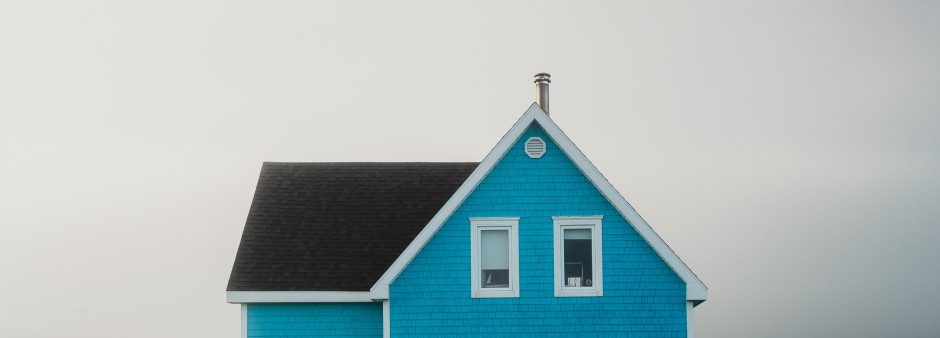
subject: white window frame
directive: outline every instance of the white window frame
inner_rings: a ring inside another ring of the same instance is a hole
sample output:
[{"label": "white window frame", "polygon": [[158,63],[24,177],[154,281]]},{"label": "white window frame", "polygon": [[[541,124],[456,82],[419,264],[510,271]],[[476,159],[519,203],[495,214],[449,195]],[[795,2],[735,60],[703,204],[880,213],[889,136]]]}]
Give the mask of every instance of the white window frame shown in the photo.
[{"label": "white window frame", "polygon": [[[519,287],[518,230],[519,217],[470,217],[471,228],[471,298],[498,298],[519,297]],[[481,269],[480,234],[482,230],[504,230],[509,230],[509,288],[482,288],[481,283]]]},{"label": "white window frame", "polygon": [[[602,216],[553,216],[554,232],[554,255],[555,265],[554,278],[555,282],[554,293],[555,297],[594,297],[603,296],[603,283]],[[563,282],[564,276],[564,233],[565,229],[590,229],[592,233],[592,286],[572,287],[566,287]]]}]

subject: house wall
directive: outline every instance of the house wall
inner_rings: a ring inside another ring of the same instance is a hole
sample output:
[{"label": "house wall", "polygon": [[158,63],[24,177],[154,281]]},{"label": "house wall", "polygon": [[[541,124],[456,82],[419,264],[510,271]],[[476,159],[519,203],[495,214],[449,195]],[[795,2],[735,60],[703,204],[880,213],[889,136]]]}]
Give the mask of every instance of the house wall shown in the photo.
[{"label": "house wall", "polygon": [[[441,336],[446,337],[469,337],[537,334],[541,337],[591,337],[606,336],[629,337],[686,337],[686,311],[685,284],[668,266],[537,125],[532,125],[390,286],[391,337]],[[552,216],[585,216],[603,215],[603,297],[554,297],[553,232]],[[469,217],[519,217],[520,298],[470,298],[470,228]],[[547,153],[541,159],[531,159],[524,154],[523,145],[531,136],[541,136],[547,143]]]},{"label": "house wall", "polygon": [[334,337],[381,338],[383,333],[382,324],[382,303],[305,303],[301,304],[247,304],[247,337]]}]

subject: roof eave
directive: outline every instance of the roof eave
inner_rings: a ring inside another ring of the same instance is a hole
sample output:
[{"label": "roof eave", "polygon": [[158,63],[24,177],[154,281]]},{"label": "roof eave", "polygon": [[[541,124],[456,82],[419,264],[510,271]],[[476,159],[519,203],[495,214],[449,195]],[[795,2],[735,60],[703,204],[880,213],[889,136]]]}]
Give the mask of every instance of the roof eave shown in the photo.
[{"label": "roof eave", "polygon": [[238,303],[338,303],[361,302],[374,302],[369,291],[226,291],[226,301],[233,304]]}]

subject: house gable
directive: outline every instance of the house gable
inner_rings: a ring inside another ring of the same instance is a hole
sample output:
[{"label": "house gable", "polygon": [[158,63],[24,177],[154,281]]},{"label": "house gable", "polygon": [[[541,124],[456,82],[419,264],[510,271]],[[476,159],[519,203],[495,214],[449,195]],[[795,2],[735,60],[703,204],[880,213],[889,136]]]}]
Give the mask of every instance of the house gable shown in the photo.
[{"label": "house gable", "polygon": [[[703,283],[652,229],[560,129],[536,104],[532,104],[523,116],[519,119],[451,198],[380,278],[371,289],[372,299],[389,299],[389,286],[405,269],[452,215],[491,173],[504,156],[516,156],[507,152],[513,147],[524,147],[521,142],[532,137],[541,137],[546,141],[551,143],[556,151],[562,154],[596,190],[606,202],[610,204],[646,242],[669,268],[685,282],[687,300],[697,304],[707,300],[707,289]],[[524,136],[533,130],[534,125],[541,133],[535,136]],[[534,172],[526,172],[523,176],[529,176]]]},{"label": "house gable", "polygon": [[[686,283],[569,157],[539,124],[529,124],[487,173],[389,286],[390,336],[477,336],[489,334],[537,334],[562,337],[576,335],[596,336],[611,332],[628,333],[646,337],[667,337],[686,336]],[[603,297],[555,297],[553,216],[589,216],[602,219],[603,275]],[[518,297],[498,298],[471,298],[470,223],[474,217],[518,217],[518,237],[520,293]],[[524,151],[524,142],[531,137],[541,137],[546,143],[546,152],[538,159],[530,158]]]}]

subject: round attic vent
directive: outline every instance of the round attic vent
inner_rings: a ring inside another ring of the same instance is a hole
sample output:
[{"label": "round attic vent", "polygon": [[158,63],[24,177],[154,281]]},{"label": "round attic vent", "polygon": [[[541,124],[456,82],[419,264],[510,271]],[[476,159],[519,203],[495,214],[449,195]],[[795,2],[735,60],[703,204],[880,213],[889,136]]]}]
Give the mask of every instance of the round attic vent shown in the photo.
[{"label": "round attic vent", "polygon": [[526,141],[525,146],[525,153],[531,158],[539,158],[543,156],[546,150],[546,145],[544,141],[539,137],[531,137]]}]

